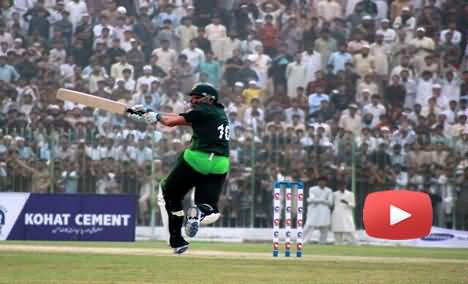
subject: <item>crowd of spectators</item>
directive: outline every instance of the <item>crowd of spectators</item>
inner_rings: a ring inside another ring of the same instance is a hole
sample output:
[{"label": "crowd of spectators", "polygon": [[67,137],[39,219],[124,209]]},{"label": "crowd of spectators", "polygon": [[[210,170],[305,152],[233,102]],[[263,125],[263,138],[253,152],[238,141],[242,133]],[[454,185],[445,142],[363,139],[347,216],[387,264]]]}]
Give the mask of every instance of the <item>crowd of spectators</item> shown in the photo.
[{"label": "crowd of spectators", "polygon": [[195,0],[191,1],[173,0],[3,0],[0,4],[0,191],[132,193],[140,197],[140,222],[148,223],[150,206],[155,205],[152,185],[157,185],[177,158],[179,152],[190,143],[190,129],[146,125],[70,102],[60,102],[55,99],[56,89],[64,87],[132,104],[142,104],[160,112],[183,112],[188,106],[185,95],[196,83],[207,82],[220,89],[220,99],[229,113],[232,169],[220,202],[220,208],[224,214],[223,225],[249,226],[253,215],[256,226],[271,226],[272,185],[275,180],[285,178],[302,180],[309,187],[317,184],[318,178],[325,178],[332,191],[344,186],[356,194],[355,218],[358,228],[362,227],[361,214],[363,201],[367,193],[395,188],[429,192],[434,206],[434,225],[468,230],[468,4],[460,0],[286,0]]}]

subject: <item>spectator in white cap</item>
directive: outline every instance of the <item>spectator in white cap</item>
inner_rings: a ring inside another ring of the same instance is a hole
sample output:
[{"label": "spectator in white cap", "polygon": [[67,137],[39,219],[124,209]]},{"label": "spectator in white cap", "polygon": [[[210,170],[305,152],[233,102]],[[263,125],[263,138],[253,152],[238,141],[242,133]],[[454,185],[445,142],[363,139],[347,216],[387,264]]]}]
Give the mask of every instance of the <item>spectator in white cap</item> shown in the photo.
[{"label": "spectator in white cap", "polygon": [[244,84],[242,82],[238,81],[239,82],[235,82],[234,86],[235,88],[239,88],[241,91],[244,87]]},{"label": "spectator in white cap", "polygon": [[409,33],[413,32],[416,26],[416,19],[413,15],[410,8],[408,6],[404,6],[401,11],[401,15],[397,16],[394,21],[393,26],[396,30],[404,30]]},{"label": "spectator in white cap", "polygon": [[124,6],[120,6],[117,8],[117,12],[122,16],[123,15],[124,17],[127,13],[127,10]]},{"label": "spectator in white cap", "polygon": [[422,27],[418,27],[416,31],[416,37],[414,38],[410,41],[410,45],[415,49],[415,53],[416,59],[417,60],[421,62],[425,59],[423,58],[435,50],[435,42],[430,38],[426,36],[425,35],[426,30]]},{"label": "spectator in white cap", "polygon": [[23,137],[19,136],[18,135],[15,139],[16,145],[16,150],[17,148],[19,158],[23,160],[27,160],[35,156],[35,155],[32,149],[29,144],[30,143],[25,142],[25,140]]},{"label": "spectator in white cap", "polygon": [[370,46],[367,44],[363,44],[362,48],[360,53],[353,56],[353,64],[355,68],[356,73],[363,78],[366,74],[370,72],[374,72],[376,67],[375,58],[374,56],[370,54]]},{"label": "spectator in white cap", "polygon": [[441,84],[437,83],[432,85],[432,97],[436,98],[436,104],[440,111],[444,111],[448,109],[449,103],[449,98],[446,97],[441,95],[442,93],[442,88]]},{"label": "spectator in white cap", "polygon": [[[361,82],[359,85],[363,87],[358,89],[359,90],[356,94],[356,99],[355,99],[357,104],[362,107],[366,105],[371,103],[371,97],[373,93],[371,90],[371,89],[365,87],[364,82]],[[376,86],[374,87],[377,88],[376,84],[372,83]]]},{"label": "spectator in white cap", "polygon": [[362,18],[361,23],[355,28],[359,29],[364,35],[364,39],[366,40],[370,43],[374,42],[375,34],[375,19],[371,16],[367,14],[366,14],[362,16]]},{"label": "spectator in white cap", "polygon": [[259,87],[258,82],[254,80],[250,80],[247,88],[243,90],[242,95],[246,104],[250,104],[253,98],[263,99],[264,94],[264,90]]},{"label": "spectator in white cap", "polygon": [[356,104],[352,103],[353,104],[350,104],[347,111],[343,111],[340,117],[338,124],[338,126],[346,131],[350,131],[351,133],[355,135],[359,135],[363,126],[362,122],[362,118],[360,114],[358,112],[358,107]]},{"label": "spectator in white cap", "polygon": [[152,65],[145,65],[143,68],[143,75],[137,79],[136,86],[136,90],[140,90],[142,84],[147,84],[145,85],[150,86],[151,82],[157,79],[159,79],[158,78],[152,75],[153,69],[151,66]]},{"label": "spectator in white cap", "polygon": [[255,24],[253,28],[253,30],[254,30],[258,33],[259,31],[260,33],[265,22],[264,20],[259,18],[255,20]]},{"label": "spectator in white cap", "polygon": [[383,40],[385,44],[392,44],[396,41],[397,35],[394,29],[390,27],[390,23],[389,19],[385,18],[386,19],[382,19],[381,23],[381,27],[375,32],[380,33],[382,33],[384,38]]},{"label": "spectator in white cap", "polygon": [[26,50],[23,46],[23,39],[21,38],[15,38],[14,41],[14,45],[12,50],[14,50],[18,55],[22,55]]}]

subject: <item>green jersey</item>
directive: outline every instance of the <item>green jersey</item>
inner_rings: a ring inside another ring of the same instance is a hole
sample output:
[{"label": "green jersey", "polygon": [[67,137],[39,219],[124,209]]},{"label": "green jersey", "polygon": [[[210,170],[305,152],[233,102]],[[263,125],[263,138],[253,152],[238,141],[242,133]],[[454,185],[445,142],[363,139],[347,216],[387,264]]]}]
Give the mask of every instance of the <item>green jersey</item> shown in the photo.
[{"label": "green jersey", "polygon": [[222,105],[210,105],[201,103],[189,112],[180,114],[188,122],[192,124],[193,132],[191,148],[184,151],[183,158],[193,169],[203,174],[224,174],[228,172],[230,167],[229,156],[229,146],[230,132],[228,119]]},{"label": "green jersey", "polygon": [[202,152],[219,156],[229,157],[229,145],[230,133],[229,122],[223,106],[218,104],[212,105],[201,103],[192,110],[186,113],[181,114],[185,119],[188,122],[192,124],[193,132],[191,150]]}]

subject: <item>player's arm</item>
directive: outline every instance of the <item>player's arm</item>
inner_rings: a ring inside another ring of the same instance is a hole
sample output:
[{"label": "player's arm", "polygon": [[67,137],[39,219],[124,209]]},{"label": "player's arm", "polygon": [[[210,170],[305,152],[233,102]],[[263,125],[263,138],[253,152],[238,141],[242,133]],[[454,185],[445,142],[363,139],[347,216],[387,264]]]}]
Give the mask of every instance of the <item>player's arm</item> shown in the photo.
[{"label": "player's arm", "polygon": [[[189,111],[184,113],[179,114],[173,113],[159,114],[159,117],[155,117],[156,121],[161,123],[164,125],[172,127],[172,126],[183,125],[191,126],[193,122],[198,121],[202,121],[203,117],[202,111],[195,109],[193,109]],[[158,115],[157,113],[156,116]]]},{"label": "player's arm", "polygon": [[177,126],[185,126],[183,125],[190,126],[192,121],[189,121],[191,116],[186,114],[168,113],[161,113],[146,109],[141,105],[135,105],[130,108],[131,112],[127,115],[131,118],[141,121],[144,120],[149,124],[160,123],[166,126],[172,127]]},{"label": "player's arm", "polygon": [[159,115],[159,119],[158,121],[162,124],[166,126],[172,127],[175,126],[189,126],[192,124],[188,122],[187,122],[184,116],[174,113],[165,113]]}]

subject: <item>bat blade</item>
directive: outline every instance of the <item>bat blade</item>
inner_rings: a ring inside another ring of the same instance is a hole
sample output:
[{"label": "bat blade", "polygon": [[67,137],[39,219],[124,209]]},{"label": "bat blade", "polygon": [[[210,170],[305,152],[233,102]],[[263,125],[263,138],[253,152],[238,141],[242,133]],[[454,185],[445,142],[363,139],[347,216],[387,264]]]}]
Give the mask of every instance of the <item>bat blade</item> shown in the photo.
[{"label": "bat blade", "polygon": [[57,91],[57,96],[56,94],[57,99],[64,101],[69,101],[81,104],[89,107],[101,109],[110,112],[124,115],[127,111],[128,107],[126,104],[100,97],[72,90],[62,88]]}]

